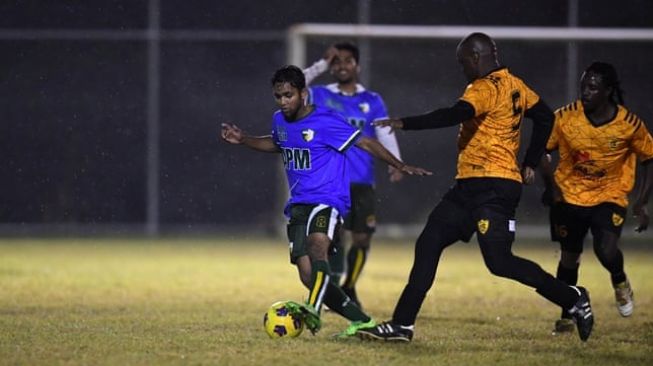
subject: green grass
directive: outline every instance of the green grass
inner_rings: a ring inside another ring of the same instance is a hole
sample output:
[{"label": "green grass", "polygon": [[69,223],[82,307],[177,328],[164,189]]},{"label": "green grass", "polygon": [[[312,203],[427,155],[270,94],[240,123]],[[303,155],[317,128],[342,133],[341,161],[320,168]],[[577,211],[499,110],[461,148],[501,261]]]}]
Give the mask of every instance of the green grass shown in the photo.
[{"label": "green grass", "polygon": [[[579,341],[576,334],[552,336],[551,330],[559,310],[522,285],[490,275],[485,268],[476,244],[457,244],[445,252],[438,275],[438,281],[427,297],[417,322],[415,339],[409,344],[382,344],[353,339],[343,342],[329,338],[346,327],[346,321],[331,313],[323,314],[324,329],[315,337],[306,332],[296,339],[271,341],[262,330],[262,316],[269,305],[278,300],[304,298],[308,292],[301,287],[294,268],[289,264],[284,240],[146,240],[4,240],[0,241],[0,364],[15,365],[282,365],[556,365],[653,365],[653,250],[625,245],[626,267],[636,292],[636,311],[631,318],[621,318],[616,311],[608,275],[588,249],[581,269],[580,282],[590,288],[596,319],[595,330],[587,344]],[[359,284],[359,295],[367,311],[380,321],[388,318],[405,283],[412,260],[412,239],[402,243],[376,243]],[[544,243],[540,247],[515,244],[515,253],[536,261],[553,273],[557,260],[556,245]]]}]

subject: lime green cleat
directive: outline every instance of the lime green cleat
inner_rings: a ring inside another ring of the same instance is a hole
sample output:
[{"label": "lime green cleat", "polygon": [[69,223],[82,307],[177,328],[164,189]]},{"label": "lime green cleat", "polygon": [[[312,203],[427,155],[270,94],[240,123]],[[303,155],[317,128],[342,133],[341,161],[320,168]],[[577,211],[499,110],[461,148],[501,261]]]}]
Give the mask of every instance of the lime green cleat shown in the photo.
[{"label": "lime green cleat", "polygon": [[306,304],[302,304],[292,301],[287,301],[286,306],[292,313],[300,317],[304,322],[306,326],[311,332],[314,335],[320,330],[321,326],[321,321],[320,316],[313,306]]},{"label": "lime green cleat", "polygon": [[358,330],[364,328],[369,328],[374,327],[378,324],[371,318],[368,322],[358,321],[354,321],[342,332],[335,335],[335,338],[339,339],[343,339],[354,336],[356,335]]}]

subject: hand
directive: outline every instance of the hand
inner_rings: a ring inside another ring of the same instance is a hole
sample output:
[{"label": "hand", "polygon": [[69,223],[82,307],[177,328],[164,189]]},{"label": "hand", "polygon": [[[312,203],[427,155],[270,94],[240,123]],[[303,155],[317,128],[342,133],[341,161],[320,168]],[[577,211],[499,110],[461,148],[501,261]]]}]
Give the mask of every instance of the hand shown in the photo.
[{"label": "hand", "polygon": [[338,54],[338,50],[336,47],[332,46],[330,46],[325,52],[322,58],[330,65],[333,60]]},{"label": "hand", "polygon": [[388,166],[388,169],[389,179],[391,183],[396,183],[402,180],[403,179],[403,175],[402,171],[392,166]]},{"label": "hand", "polygon": [[636,202],[633,207],[633,213],[635,218],[637,219],[638,225],[635,229],[636,232],[642,232],[646,230],[649,224],[649,216],[647,210],[646,204],[641,202]]},{"label": "hand", "polygon": [[526,166],[522,168],[521,172],[523,183],[523,184],[528,185],[532,184],[535,180],[535,172],[533,168]]},{"label": "hand", "polygon": [[240,128],[233,124],[227,123],[222,123],[221,137],[223,140],[232,144],[242,144],[245,136],[243,132]]},{"label": "hand", "polygon": [[391,129],[390,133],[395,133],[393,132],[397,129],[402,129],[404,125],[402,120],[401,119],[393,118],[389,118],[391,119],[378,120],[371,123],[375,126],[380,127],[390,127]]},{"label": "hand", "polygon": [[421,176],[428,175],[432,175],[433,173],[429,171],[419,167],[416,167],[404,164],[399,170],[403,173],[410,175],[417,175]]}]

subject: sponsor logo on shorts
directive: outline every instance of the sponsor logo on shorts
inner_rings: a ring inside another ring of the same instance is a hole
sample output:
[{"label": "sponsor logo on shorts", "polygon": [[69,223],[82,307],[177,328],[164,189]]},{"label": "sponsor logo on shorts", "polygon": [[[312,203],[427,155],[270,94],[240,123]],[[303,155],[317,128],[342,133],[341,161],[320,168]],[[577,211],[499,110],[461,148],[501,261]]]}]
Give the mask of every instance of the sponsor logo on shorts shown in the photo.
[{"label": "sponsor logo on shorts", "polygon": [[623,224],[624,220],[624,218],[618,214],[617,213],[613,213],[612,216],[612,222],[614,226],[620,226]]},{"label": "sponsor logo on shorts", "polygon": [[487,230],[488,231],[490,224],[489,220],[486,219],[482,219],[478,221],[477,225],[478,227],[478,231],[482,234],[486,234]]}]

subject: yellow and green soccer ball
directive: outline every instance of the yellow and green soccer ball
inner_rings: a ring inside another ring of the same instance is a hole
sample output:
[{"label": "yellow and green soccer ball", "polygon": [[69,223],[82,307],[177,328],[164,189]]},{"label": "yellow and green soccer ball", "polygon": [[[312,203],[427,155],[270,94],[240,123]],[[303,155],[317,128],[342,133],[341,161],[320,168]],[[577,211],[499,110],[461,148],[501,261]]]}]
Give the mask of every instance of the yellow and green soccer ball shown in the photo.
[{"label": "yellow and green soccer ball", "polygon": [[292,314],[286,306],[285,300],[272,304],[265,314],[263,320],[264,328],[269,337],[274,339],[279,338],[293,338],[298,336],[302,333],[304,326],[302,319]]}]

